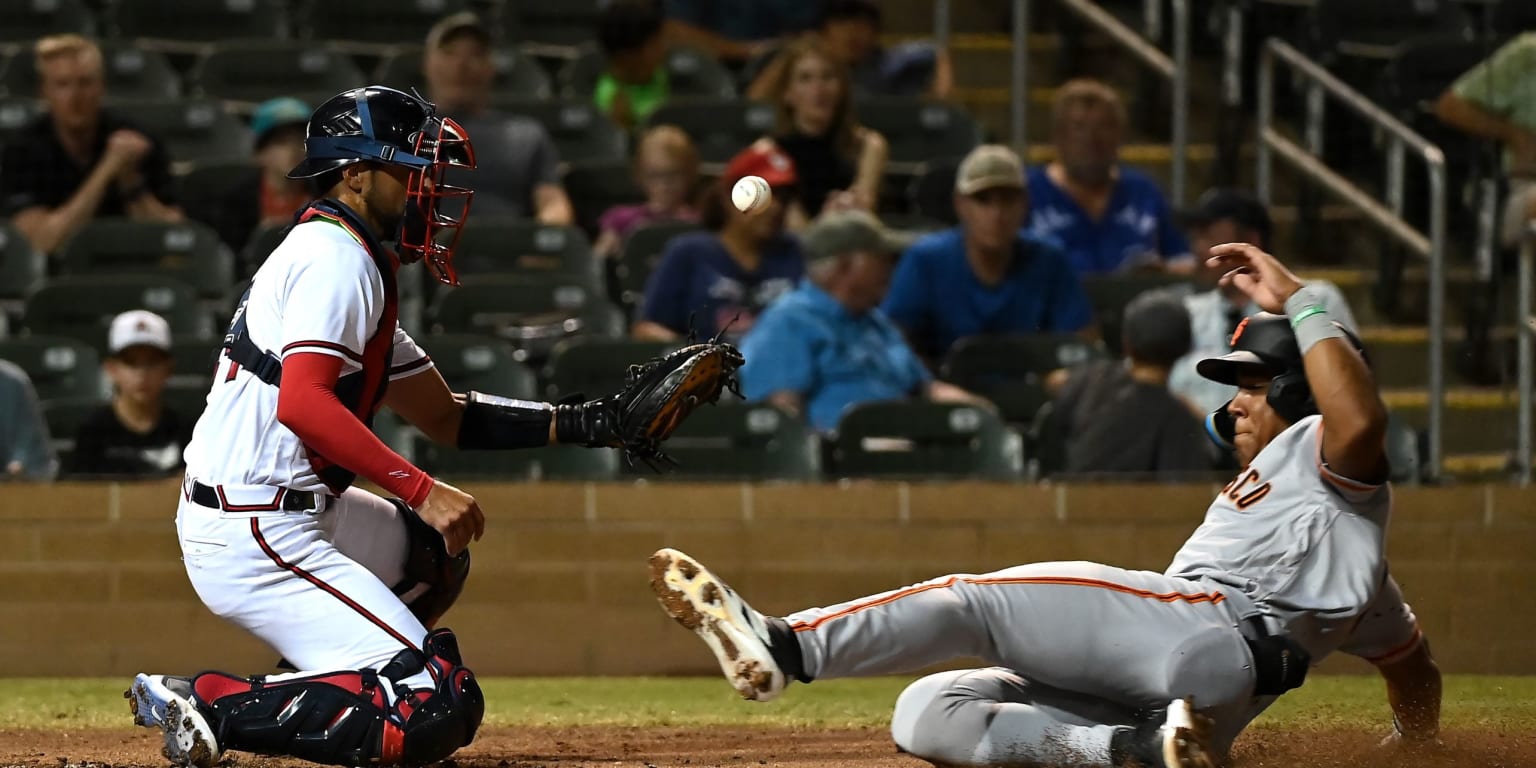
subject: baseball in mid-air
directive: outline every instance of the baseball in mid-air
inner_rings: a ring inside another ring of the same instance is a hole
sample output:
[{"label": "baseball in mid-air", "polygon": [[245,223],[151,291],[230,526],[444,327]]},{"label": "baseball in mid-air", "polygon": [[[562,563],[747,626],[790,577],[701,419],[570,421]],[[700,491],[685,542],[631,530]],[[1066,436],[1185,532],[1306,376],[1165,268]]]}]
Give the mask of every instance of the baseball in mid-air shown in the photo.
[{"label": "baseball in mid-air", "polygon": [[769,185],[762,177],[750,175],[742,178],[736,182],[731,192],[732,201],[736,208],[745,213],[751,213],[762,209],[770,202],[772,194]]}]

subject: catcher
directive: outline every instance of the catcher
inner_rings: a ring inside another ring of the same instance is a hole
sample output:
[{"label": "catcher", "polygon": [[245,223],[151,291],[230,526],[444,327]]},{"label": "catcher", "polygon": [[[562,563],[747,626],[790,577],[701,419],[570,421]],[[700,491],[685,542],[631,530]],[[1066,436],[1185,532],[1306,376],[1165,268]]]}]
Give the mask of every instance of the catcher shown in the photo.
[{"label": "catcher", "polygon": [[[631,459],[661,460],[660,444],[699,402],[713,401],[732,380],[741,356],[725,344],[697,344],[632,370],[623,391],[601,400],[557,405],[451,392],[429,358],[397,324],[396,270],[422,260],[441,283],[457,285],[452,252],[464,222],[441,214],[438,203],[456,197],[466,212],[473,192],[444,183],[448,168],[474,168],[474,151],[465,130],[416,96],[376,85],[339,94],[319,107],[308,122],[305,159],[288,175],[310,180],[320,198],[299,212],[281,244],[255,275],[230,324],[203,414],[189,447],[176,523],[186,571],[209,610],[257,635],[301,671],[256,678],[208,671],[191,677],[140,673],[126,694],[137,724],[164,730],[164,755],[176,765],[213,766],[225,751],[238,750],[341,765],[426,763],[442,759],[473,739],[483,714],[484,698],[449,629],[433,627],[457,597],[469,570],[468,544],[484,531],[485,517],[472,496],[425,473],[389,449],[369,428],[373,413],[385,404],[437,442],[468,449],[513,449],[563,443],[622,448]],[[398,498],[385,499],[350,485],[359,474]]]}]

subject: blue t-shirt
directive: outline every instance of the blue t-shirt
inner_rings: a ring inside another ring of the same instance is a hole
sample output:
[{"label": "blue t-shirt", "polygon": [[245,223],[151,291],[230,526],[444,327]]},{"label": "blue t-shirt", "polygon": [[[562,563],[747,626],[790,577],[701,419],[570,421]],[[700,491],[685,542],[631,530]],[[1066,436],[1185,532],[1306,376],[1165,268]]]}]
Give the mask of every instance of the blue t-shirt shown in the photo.
[{"label": "blue t-shirt", "polygon": [[754,330],[743,339],[741,349],[746,362],[740,373],[744,396],[750,401],[763,401],[776,392],[788,391],[802,396],[809,422],[818,430],[831,431],[847,408],[863,402],[905,398],[918,393],[932,377],[910,348],[898,327],[877,308],[859,316],[852,315],[825,291],[807,281],[763,312]]},{"label": "blue t-shirt", "polygon": [[820,5],[814,0],[663,0],[663,12],[668,17],[710,30],[732,40],[751,41],[775,38],[806,30],[815,26]]},{"label": "blue t-shirt", "polygon": [[1030,213],[1026,227],[1034,234],[1053,239],[1061,244],[1076,271],[1083,275],[1126,271],[1158,263],[1191,259],[1190,246],[1175,222],[1166,200],[1154,180],[1138,170],[1122,165],[1119,169],[1119,176],[1102,219],[1095,221],[1049,178],[1045,166],[1034,166],[1026,173]]},{"label": "blue t-shirt", "polygon": [[957,228],[927,235],[912,245],[899,261],[882,308],[888,316],[903,328],[920,354],[940,359],[957,339],[975,335],[1021,333],[1072,333],[1085,327],[1092,321],[1092,306],[1065,254],[1052,244],[1021,230],[1015,241],[1015,258],[1002,282],[992,287],[978,281],[967,260],[962,230]]},{"label": "blue t-shirt", "polygon": [[750,330],[758,314],[776,299],[792,290],[803,274],[803,260],[798,240],[783,234],[763,246],[759,268],[750,274],[731,256],[714,232],[694,232],[675,237],[669,242],[660,263],[648,282],[640,317],[683,335],[689,332],[690,315],[699,339],[711,337],[721,328],[730,326],[725,338],[736,340]]}]

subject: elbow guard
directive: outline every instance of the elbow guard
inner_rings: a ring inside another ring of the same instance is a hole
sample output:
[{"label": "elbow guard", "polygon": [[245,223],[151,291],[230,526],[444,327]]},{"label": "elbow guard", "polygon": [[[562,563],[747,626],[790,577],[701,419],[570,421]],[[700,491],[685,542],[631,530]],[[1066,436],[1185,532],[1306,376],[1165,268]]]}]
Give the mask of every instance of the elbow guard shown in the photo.
[{"label": "elbow guard", "polygon": [[547,404],[500,397],[471,391],[465,398],[464,410],[456,442],[457,448],[469,450],[498,450],[540,447],[548,444],[553,408]]}]

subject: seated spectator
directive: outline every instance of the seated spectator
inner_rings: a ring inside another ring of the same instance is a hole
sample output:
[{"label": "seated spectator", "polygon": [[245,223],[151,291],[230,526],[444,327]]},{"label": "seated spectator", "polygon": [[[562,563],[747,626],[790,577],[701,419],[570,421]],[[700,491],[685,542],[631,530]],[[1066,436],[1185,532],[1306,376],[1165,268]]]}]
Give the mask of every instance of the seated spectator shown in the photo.
[{"label": "seated spectator", "polygon": [[974,335],[1045,332],[1070,333],[1088,330],[1093,315],[1090,303],[1068,259],[1056,245],[1021,228],[1026,208],[1022,162],[1012,150],[1002,145],[984,145],[972,151],[958,168],[954,199],[961,226],[920,238],[900,260],[882,309],[905,331],[918,353],[931,360],[941,359],[956,340]]},{"label": "seated spectator", "polygon": [[663,20],[659,8],[650,0],[616,0],[606,7],[598,24],[598,40],[607,60],[607,66],[597,82],[593,96],[595,104],[616,123],[631,130],[644,122],[669,96],[669,76],[665,64],[667,50],[663,31]]},{"label": "seated spectator", "polygon": [[[1239,289],[1218,285],[1225,270],[1205,265],[1204,260],[1213,246],[1233,242],[1253,244],[1267,251],[1271,249],[1272,224],[1266,207],[1252,195],[1237,189],[1212,189],[1203,194],[1194,207],[1182,214],[1201,267],[1193,274],[1191,287],[1173,293],[1180,296],[1191,320],[1192,348],[1175,366],[1170,381],[1170,389],[1201,416],[1220,407],[1234,396],[1234,388],[1202,377],[1195,370],[1196,363],[1202,358],[1224,354],[1229,350],[1231,336],[1242,319],[1262,310]],[[1333,317],[1352,329],[1357,327],[1346,301],[1337,287],[1327,281],[1307,281],[1322,288],[1328,310]]]},{"label": "seated spectator", "polygon": [[1050,417],[1055,434],[1066,436],[1063,471],[1070,474],[1121,474],[1172,480],[1212,470],[1214,455],[1201,420],[1167,389],[1171,368],[1191,348],[1190,317],[1180,301],[1169,296],[1150,293],[1137,297],[1124,309],[1122,345],[1127,359],[1097,361],[1069,370],[1062,391],[1055,397]]},{"label": "seated spectator", "polygon": [[0,359],[0,480],[11,479],[46,481],[54,478],[58,468],[58,462],[51,445],[50,433],[37,396],[29,377],[18,365]]},{"label": "seated spectator", "polygon": [[1502,217],[1501,242],[1507,247],[1515,246],[1522,238],[1527,226],[1536,219],[1536,30],[1515,37],[1496,51],[1491,57],[1460,77],[1438,100],[1435,113],[1444,122],[1472,136],[1500,141],[1505,147],[1505,169],[1509,177],[1509,189]]},{"label": "seated spectator", "polygon": [[1052,137],[1057,158],[1046,166],[1032,168],[1027,176],[1031,213],[1029,225],[1034,233],[1060,241],[1078,274],[1087,275],[1148,269],[1190,272],[1195,266],[1189,247],[1175,223],[1168,204],[1155,181],[1142,172],[1120,163],[1119,154],[1126,120],[1125,109],[1118,95],[1110,87],[1093,80],[1071,80],[1060,89],[1052,113]]},{"label": "seated spectator", "polygon": [[782,38],[809,29],[814,25],[819,7],[816,0],[663,0],[662,6],[666,16],[665,29],[669,44],[693,47],[707,52],[726,62],[744,62],[771,49]]},{"label": "seated spectator", "polygon": [[699,214],[689,202],[698,180],[698,156],[692,142],[682,130],[674,126],[657,126],[646,131],[640,139],[635,160],[636,182],[645,193],[646,201],[640,204],[614,206],[599,218],[600,233],[593,251],[604,258],[617,258],[629,233],[641,226],[668,221],[696,222]]},{"label": "seated spectator", "polygon": [[[823,0],[817,27],[813,33],[832,57],[849,70],[855,95],[928,97],[939,99],[947,98],[953,87],[952,65],[947,50],[922,41],[908,43],[888,49],[881,48],[879,42],[883,21],[879,5],[871,0]],[[784,60],[777,50],[765,56],[767,62],[753,79],[747,90],[748,99],[769,100]]]},{"label": "seated spectator", "polygon": [[532,119],[492,111],[489,106],[495,72],[488,28],[473,12],[461,12],[444,18],[428,32],[423,64],[428,99],[436,104],[439,112],[457,121],[472,138],[478,168],[454,171],[453,182],[475,189],[474,211],[477,216],[497,215],[535,218],[546,225],[572,225],[575,220],[574,209],[558,177],[559,155],[544,127]]},{"label": "seated spectator", "polygon": [[10,217],[14,225],[40,252],[53,253],[93,218],[123,216],[152,221],[179,221],[183,213],[175,206],[174,184],[165,147],[131,122],[103,109],[104,77],[102,53],[96,44],[79,35],[67,34],[40,38],[34,46],[41,98],[47,110],[6,144],[0,160],[0,217]]},{"label": "seated spectator", "polygon": [[118,314],[110,326],[108,356],[102,365],[113,386],[112,400],[86,419],[78,432],[71,474],[84,476],[155,477],[169,475],[184,466],[183,452],[191,437],[193,424],[162,404],[163,391],[173,371],[170,328],[164,318],[143,309]]},{"label": "seated spectator", "polygon": [[[672,239],[648,282],[639,317],[633,329],[634,338],[671,341],[686,337],[692,331],[705,339],[728,327],[725,339],[738,339],[750,330],[757,315],[777,298],[793,289],[804,273],[800,243],[784,231],[786,208],[795,200],[797,177],[793,160],[775,148],[758,144],[741,152],[731,160],[720,180],[704,197],[702,216],[707,231],[684,234]],[[772,199],[766,207],[746,214],[736,209],[729,199],[734,183],[748,174],[762,177],[772,188]]]},{"label": "seated spectator", "polygon": [[856,208],[872,212],[876,207],[888,157],[888,144],[882,135],[859,124],[853,112],[851,85],[845,69],[833,60],[816,38],[805,38],[790,44],[780,56],[782,63],[767,100],[776,105],[776,126],[771,142],[794,160],[799,176],[800,199],[790,212],[789,226],[792,231],[803,229],[809,219],[826,212]]},{"label": "seated spectator", "polygon": [[[304,158],[306,126],[313,109],[294,97],[268,100],[258,106],[251,120],[257,169],[234,185],[227,194],[214,201],[187,201],[192,215],[213,227],[225,244],[238,253],[258,229],[267,226],[292,224],[295,213],[312,199],[305,181],[289,179],[286,174]],[[247,273],[253,272],[259,264],[248,265]]]}]

